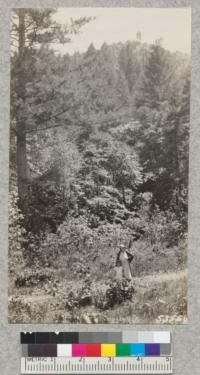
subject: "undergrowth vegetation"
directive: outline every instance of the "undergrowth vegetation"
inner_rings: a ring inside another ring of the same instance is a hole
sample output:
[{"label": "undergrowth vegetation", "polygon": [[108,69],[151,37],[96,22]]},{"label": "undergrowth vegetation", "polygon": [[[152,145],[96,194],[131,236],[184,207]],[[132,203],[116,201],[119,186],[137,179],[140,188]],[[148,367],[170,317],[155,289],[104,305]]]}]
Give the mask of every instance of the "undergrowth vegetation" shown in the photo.
[{"label": "undergrowth vegetation", "polygon": [[[188,208],[188,152],[190,108],[190,58],[186,54],[169,51],[162,47],[161,38],[152,44],[143,43],[141,37],[122,43],[104,44],[97,50],[92,43],[86,51],[63,55],[54,50],[53,44],[69,42],[89,22],[96,23],[96,18],[86,17],[70,21],[66,26],[55,23],[55,9],[36,8],[17,8],[12,11],[12,35],[16,46],[11,52],[11,105],[9,223],[9,321],[13,323],[42,323],[46,322],[91,323],[139,323],[143,322],[178,323],[186,319],[187,212]],[[121,245],[134,256],[130,266],[133,277],[131,281],[121,278],[115,261]]]}]

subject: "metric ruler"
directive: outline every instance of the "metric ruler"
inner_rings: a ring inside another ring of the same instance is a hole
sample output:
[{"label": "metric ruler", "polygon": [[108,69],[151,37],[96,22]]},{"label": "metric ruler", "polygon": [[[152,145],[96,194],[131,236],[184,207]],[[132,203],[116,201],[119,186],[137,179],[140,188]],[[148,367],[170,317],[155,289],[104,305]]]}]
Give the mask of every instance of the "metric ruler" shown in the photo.
[{"label": "metric ruler", "polygon": [[21,358],[21,374],[156,374],[161,375],[168,374],[172,374],[172,357],[166,357],[161,357],[122,357],[124,358],[116,357],[111,358],[107,357],[85,357],[87,358],[79,357],[74,358],[62,357],[56,357],[52,358],[46,357],[27,357]]},{"label": "metric ruler", "polygon": [[157,332],[145,331],[138,332],[132,331],[126,331],[124,332],[44,332],[21,333],[21,345],[22,349],[21,360],[21,374],[53,375],[62,374],[77,375],[81,374],[86,375],[104,374],[108,375],[121,374],[119,375],[127,374],[131,375],[138,374],[144,374],[164,375],[173,373],[171,332],[165,331],[155,331]]}]

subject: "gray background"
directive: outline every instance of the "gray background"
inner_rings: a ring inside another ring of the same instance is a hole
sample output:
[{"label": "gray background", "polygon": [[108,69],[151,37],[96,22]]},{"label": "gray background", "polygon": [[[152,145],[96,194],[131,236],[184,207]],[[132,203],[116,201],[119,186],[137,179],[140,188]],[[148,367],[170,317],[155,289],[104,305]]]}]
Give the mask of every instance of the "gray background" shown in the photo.
[{"label": "gray background", "polygon": [[[2,375],[20,374],[20,344],[19,335],[20,331],[37,331],[88,330],[150,330],[171,330],[173,334],[174,348],[174,374],[179,375],[200,375],[200,298],[199,294],[200,276],[199,246],[200,242],[200,130],[199,124],[200,120],[200,0],[159,0],[133,1],[107,0],[92,1],[78,0],[25,0],[2,0],[0,7],[0,129],[0,248],[0,346],[0,371]],[[188,324],[177,326],[158,326],[101,325],[69,325],[65,324],[15,325],[8,324],[7,319],[7,232],[7,210],[8,180],[9,118],[9,9],[13,7],[27,7],[41,6],[45,7],[60,6],[93,6],[116,7],[121,6],[126,7],[130,6],[137,7],[192,7],[192,86],[191,109],[190,154],[190,182],[189,205],[189,272],[188,299],[189,303],[188,314]]]}]

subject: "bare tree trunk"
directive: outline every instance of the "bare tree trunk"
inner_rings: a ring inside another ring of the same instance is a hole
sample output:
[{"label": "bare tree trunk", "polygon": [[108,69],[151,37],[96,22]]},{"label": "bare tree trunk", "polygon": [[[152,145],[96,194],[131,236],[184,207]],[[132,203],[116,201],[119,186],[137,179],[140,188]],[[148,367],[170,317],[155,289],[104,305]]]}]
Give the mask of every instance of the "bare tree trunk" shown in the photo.
[{"label": "bare tree trunk", "polygon": [[23,130],[23,126],[21,122],[17,121],[17,172],[18,188],[18,192],[20,204],[21,205],[23,201],[23,199],[26,193],[27,173],[27,165],[26,144],[26,135]]},{"label": "bare tree trunk", "polygon": [[122,185],[122,194],[123,202],[126,206],[126,198],[124,185]]},{"label": "bare tree trunk", "polygon": [[20,105],[17,111],[16,116],[17,143],[17,170],[18,188],[19,200],[20,206],[22,206],[24,197],[26,192],[27,172],[27,166],[26,143],[26,127],[25,120],[23,114],[23,105],[25,101],[25,84],[24,61],[25,37],[25,17],[23,9],[19,9],[19,35],[18,58],[18,65],[17,88],[17,92],[20,103]]}]

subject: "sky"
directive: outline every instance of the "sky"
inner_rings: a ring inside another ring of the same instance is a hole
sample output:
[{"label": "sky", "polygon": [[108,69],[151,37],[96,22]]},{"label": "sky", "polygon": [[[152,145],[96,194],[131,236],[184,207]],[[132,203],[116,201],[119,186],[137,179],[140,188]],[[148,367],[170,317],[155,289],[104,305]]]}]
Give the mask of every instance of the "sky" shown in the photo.
[{"label": "sky", "polygon": [[104,42],[111,44],[119,41],[123,42],[136,39],[136,34],[139,30],[142,35],[142,42],[153,43],[156,39],[163,38],[163,47],[172,51],[178,51],[189,54],[191,53],[191,8],[88,8],[90,7],[78,8],[59,8],[54,18],[58,22],[63,24],[70,21],[70,18],[75,19],[82,17],[97,17],[81,28],[81,33],[72,37],[72,42],[63,46],[57,45],[56,48],[61,54],[67,53],[72,54],[77,51],[84,53],[92,42],[98,50]]}]

